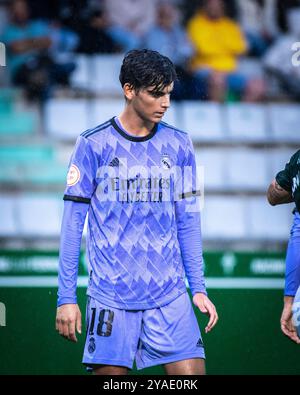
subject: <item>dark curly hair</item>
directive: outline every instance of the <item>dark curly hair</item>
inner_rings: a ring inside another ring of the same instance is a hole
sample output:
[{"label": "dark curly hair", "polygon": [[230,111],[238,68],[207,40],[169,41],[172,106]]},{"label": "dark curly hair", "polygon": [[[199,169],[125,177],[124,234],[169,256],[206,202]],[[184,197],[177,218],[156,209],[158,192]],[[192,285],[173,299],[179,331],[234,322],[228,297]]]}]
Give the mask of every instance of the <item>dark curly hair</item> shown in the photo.
[{"label": "dark curly hair", "polygon": [[158,92],[163,90],[167,86],[177,79],[176,71],[173,64],[170,59],[162,55],[156,51],[145,49],[139,50],[130,50],[125,56],[121,68],[119,77],[122,87],[127,83],[134,89],[137,91],[152,86],[154,87],[153,92]]}]

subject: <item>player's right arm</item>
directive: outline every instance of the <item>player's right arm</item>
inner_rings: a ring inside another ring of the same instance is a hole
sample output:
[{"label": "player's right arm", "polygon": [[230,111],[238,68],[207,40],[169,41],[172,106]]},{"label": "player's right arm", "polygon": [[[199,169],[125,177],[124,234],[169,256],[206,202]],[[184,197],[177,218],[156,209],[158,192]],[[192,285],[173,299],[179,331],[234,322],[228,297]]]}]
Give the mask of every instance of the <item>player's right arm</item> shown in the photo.
[{"label": "player's right arm", "polygon": [[66,304],[57,308],[56,321],[56,329],[60,335],[74,342],[77,342],[76,331],[81,335],[81,313],[78,304]]},{"label": "player's right arm", "polygon": [[61,230],[61,234],[58,279],[58,296],[56,320],[56,330],[64,337],[72,341],[77,342],[75,327],[80,334],[81,332],[81,313],[77,303],[76,291],[77,285],[78,264],[79,262],[81,241],[85,220],[89,205],[84,203],[69,201],[65,201],[64,206],[64,211]]},{"label": "player's right arm", "polygon": [[78,306],[76,293],[77,285],[78,267],[80,255],[80,249],[83,230],[86,217],[90,204],[91,198],[96,188],[96,175],[98,167],[97,160],[97,156],[91,145],[91,141],[81,135],[77,140],[75,148],[70,162],[66,189],[64,196],[64,209],[61,232],[59,262],[58,279],[58,295],[56,321],[56,330],[64,337],[72,341],[77,341],[75,329],[81,334],[81,314]]}]

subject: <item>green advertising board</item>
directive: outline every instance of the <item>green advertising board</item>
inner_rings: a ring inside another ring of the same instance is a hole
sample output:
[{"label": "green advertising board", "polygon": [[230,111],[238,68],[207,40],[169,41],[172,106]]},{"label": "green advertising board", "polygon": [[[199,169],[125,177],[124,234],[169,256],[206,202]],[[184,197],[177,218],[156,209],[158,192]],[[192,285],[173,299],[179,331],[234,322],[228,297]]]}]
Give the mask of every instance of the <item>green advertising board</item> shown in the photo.
[{"label": "green advertising board", "polygon": [[[279,322],[282,306],[285,264],[285,253],[251,252],[250,253],[225,252],[206,252],[204,256],[206,280],[209,296],[216,305],[220,319],[217,325],[211,333],[205,334],[203,330],[208,318],[195,310],[203,336],[206,352],[207,374],[300,374],[300,347],[288,340],[281,332]],[[0,306],[5,306],[5,325],[0,326],[0,374],[86,374],[81,362],[84,340],[84,333],[79,338],[78,343],[74,344],[66,341],[57,334],[55,330],[58,255],[57,251],[48,252],[32,251],[1,251],[0,256]],[[84,253],[80,260],[78,280],[78,302],[84,317],[85,309],[85,291],[88,277]],[[164,374],[161,366],[138,371],[134,368],[131,374]]]}]

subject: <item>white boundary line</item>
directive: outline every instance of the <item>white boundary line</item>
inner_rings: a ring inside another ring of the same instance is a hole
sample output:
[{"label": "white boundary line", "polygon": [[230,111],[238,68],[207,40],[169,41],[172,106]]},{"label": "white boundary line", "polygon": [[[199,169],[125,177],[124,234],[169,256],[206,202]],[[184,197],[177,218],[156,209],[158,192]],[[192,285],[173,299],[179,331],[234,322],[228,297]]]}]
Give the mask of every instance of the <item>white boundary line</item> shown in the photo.
[{"label": "white boundary line", "polygon": [[[272,278],[217,278],[211,278],[207,277],[206,282],[207,288],[216,289],[284,289],[284,279]],[[34,288],[55,287],[59,286],[57,276],[2,276],[0,279],[0,287],[18,288],[19,287],[30,287]],[[88,281],[88,276],[78,276],[78,287],[87,287]]]}]

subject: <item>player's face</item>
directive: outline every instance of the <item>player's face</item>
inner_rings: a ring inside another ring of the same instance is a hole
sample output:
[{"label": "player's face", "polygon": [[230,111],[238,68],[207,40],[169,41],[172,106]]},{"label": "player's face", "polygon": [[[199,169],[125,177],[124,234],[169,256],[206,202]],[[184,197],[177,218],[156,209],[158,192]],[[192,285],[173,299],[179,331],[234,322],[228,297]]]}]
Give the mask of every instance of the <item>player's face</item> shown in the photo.
[{"label": "player's face", "polygon": [[170,94],[173,89],[174,82],[172,83],[163,89],[158,91],[153,89],[155,87],[150,87],[142,89],[137,92],[136,93],[133,89],[130,93],[130,104],[135,112],[140,118],[146,121],[155,123],[160,122],[165,113],[170,106]]}]

